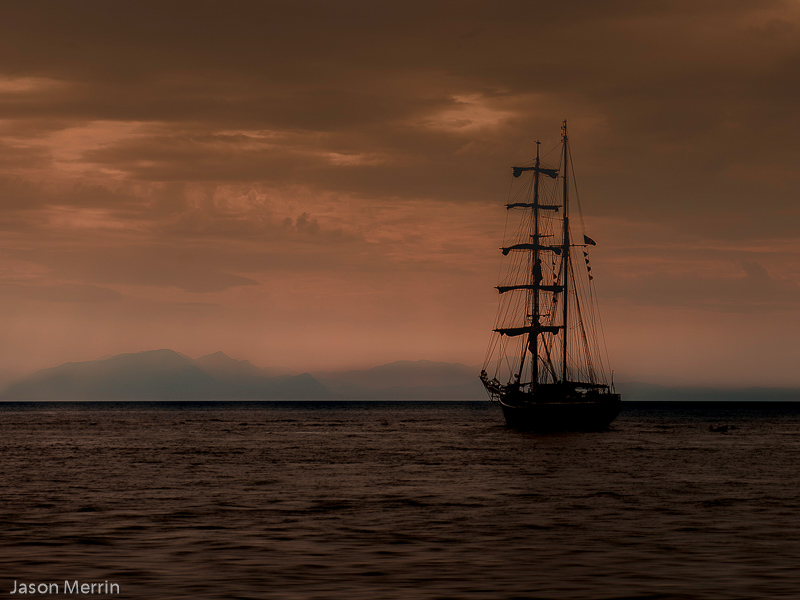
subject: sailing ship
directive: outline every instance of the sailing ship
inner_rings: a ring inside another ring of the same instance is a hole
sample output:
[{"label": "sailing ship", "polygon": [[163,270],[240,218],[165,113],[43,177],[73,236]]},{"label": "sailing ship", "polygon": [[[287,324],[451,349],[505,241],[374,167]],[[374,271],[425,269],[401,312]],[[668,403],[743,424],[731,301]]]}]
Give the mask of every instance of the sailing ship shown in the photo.
[{"label": "sailing ship", "polygon": [[565,119],[562,126],[561,144],[549,154],[558,150],[558,165],[546,166],[542,161],[537,140],[535,160],[525,166],[512,167],[512,187],[506,208],[509,216],[502,253],[505,267],[498,287],[500,302],[492,337],[480,377],[490,397],[501,405],[507,424],[514,429],[538,432],[569,431],[600,431],[606,429],[621,411],[621,397],[615,392],[602,342],[602,334],[589,258],[589,247],[597,244],[582,231],[579,238],[573,237],[570,220],[571,189],[580,214],[580,204],[575,185]]}]

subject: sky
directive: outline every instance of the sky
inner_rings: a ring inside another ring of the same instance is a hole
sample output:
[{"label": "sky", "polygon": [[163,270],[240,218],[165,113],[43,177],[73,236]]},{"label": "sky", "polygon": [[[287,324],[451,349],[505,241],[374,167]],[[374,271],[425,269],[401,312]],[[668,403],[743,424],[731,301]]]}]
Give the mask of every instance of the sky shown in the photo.
[{"label": "sky", "polygon": [[511,166],[531,159],[538,139],[546,150],[558,144],[562,119],[567,118],[586,231],[595,241],[592,262],[611,364],[617,381],[717,385],[800,385],[800,76],[800,1],[768,0],[606,0],[454,2],[8,1],[0,3],[0,369],[14,373],[125,352],[170,348],[194,357],[220,350],[255,364],[305,370],[368,367],[396,360],[426,359],[480,365],[495,317],[497,279]]}]

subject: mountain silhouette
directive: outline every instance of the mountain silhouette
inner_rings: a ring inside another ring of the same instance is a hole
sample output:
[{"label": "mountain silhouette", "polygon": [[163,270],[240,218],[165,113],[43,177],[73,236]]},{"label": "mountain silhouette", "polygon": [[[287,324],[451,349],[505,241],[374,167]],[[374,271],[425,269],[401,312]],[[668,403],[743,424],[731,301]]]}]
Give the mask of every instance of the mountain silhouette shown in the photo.
[{"label": "mountain silhouette", "polygon": [[[70,362],[10,381],[0,395],[0,400],[288,400],[483,400],[488,399],[476,375],[480,368],[461,364],[429,361],[398,361],[362,370],[334,371],[318,371],[296,375],[279,368],[260,368],[245,360],[236,360],[219,351],[194,359],[169,349],[162,349],[104,357],[95,361]],[[626,401],[667,401],[750,400],[797,401],[800,397],[800,389],[756,387],[729,389],[693,386],[664,386],[638,382],[629,382],[616,385]]]},{"label": "mountain silhouette", "polygon": [[67,363],[37,372],[11,383],[0,396],[1,400],[183,400],[206,399],[323,399],[332,396],[325,386],[308,374],[274,377],[269,376],[247,361],[238,361],[218,352],[195,360],[172,350],[162,349],[121,355],[94,361]]},{"label": "mountain silhouette", "polygon": [[203,356],[194,360],[195,364],[218,376],[223,375],[238,376],[264,376],[265,374],[262,370],[246,360],[240,360],[234,359],[220,351],[215,353]]}]

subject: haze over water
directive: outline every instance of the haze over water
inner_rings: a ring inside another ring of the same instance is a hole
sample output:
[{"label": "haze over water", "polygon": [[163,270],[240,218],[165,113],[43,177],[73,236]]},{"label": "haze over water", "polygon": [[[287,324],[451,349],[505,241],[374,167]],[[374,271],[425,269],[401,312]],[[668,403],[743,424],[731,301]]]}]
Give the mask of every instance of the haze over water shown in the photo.
[{"label": "haze over water", "polygon": [[[7,596],[17,582],[109,581],[119,583],[124,598],[237,598],[314,599],[439,598],[694,599],[795,598],[800,585],[800,534],[796,518],[800,407],[791,403],[734,409],[732,404],[628,405],[609,433],[536,436],[506,430],[497,406],[472,402],[237,403],[0,404],[3,495],[1,510],[0,590]],[[708,431],[709,424],[735,426],[725,434]]]}]

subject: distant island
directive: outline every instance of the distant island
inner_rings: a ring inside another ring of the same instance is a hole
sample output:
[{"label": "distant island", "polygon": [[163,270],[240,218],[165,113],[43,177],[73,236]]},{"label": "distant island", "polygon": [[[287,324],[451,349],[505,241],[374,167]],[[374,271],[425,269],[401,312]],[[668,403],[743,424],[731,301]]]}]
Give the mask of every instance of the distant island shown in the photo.
[{"label": "distant island", "polygon": [[[295,372],[278,368],[260,368],[245,360],[238,360],[219,352],[193,359],[169,348],[118,355],[85,362],[70,362],[10,381],[0,389],[0,401],[59,400],[489,400],[478,378],[480,367],[425,360],[394,362],[363,370]],[[636,382],[616,384],[625,401],[665,401],[742,400],[785,401],[800,400],[800,389],[757,387],[730,389],[690,386],[665,386]]]},{"label": "distant island", "polygon": [[484,399],[485,395],[473,367],[457,364],[424,361],[400,361],[365,370],[293,374],[283,369],[262,369],[245,360],[236,360],[220,352],[193,359],[169,348],[114,356],[92,361],[66,363],[56,367],[41,370],[8,383],[0,394],[0,400],[8,401],[19,400],[251,400],[420,399]]}]

